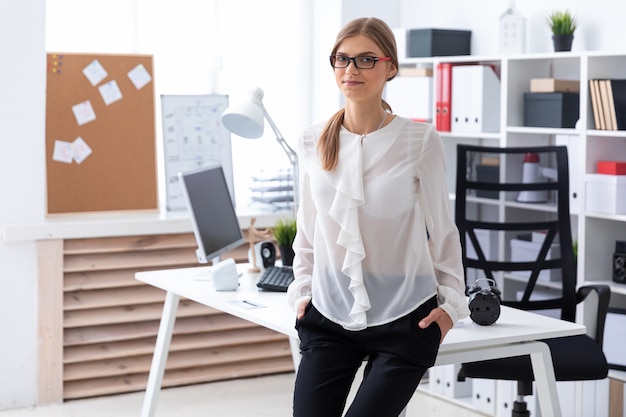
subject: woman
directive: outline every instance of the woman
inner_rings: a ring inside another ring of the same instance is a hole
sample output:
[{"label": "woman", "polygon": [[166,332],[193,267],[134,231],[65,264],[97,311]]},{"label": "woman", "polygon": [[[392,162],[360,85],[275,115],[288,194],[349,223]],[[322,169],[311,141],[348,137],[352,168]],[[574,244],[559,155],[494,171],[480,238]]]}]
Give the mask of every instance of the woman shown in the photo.
[{"label": "woman", "polygon": [[345,106],[326,123],[306,129],[299,143],[301,191],[295,243],[294,282],[289,286],[288,295],[296,311],[302,357],[297,376],[294,395],[294,417],[341,417],[356,371],[367,360],[363,379],[355,398],[346,411],[346,417],[373,417],[396,416],[404,409],[424,374],[434,364],[440,343],[456,321],[468,315],[458,231],[450,215],[445,173],[444,151],[440,137],[432,125],[415,122],[392,114],[390,106],[382,99],[383,88],[399,71],[394,34],[381,19],[361,18],[350,22],[339,33],[330,57],[337,84],[345,99]]}]

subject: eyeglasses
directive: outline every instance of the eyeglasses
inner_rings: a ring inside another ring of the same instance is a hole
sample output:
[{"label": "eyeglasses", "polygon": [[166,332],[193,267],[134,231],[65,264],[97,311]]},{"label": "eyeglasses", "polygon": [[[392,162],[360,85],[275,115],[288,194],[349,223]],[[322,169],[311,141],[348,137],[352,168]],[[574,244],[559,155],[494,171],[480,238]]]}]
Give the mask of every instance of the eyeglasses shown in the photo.
[{"label": "eyeglasses", "polygon": [[392,59],[388,57],[362,56],[350,57],[343,55],[330,55],[330,63],[333,68],[347,68],[352,60],[356,69],[373,69],[377,61],[389,61]]}]

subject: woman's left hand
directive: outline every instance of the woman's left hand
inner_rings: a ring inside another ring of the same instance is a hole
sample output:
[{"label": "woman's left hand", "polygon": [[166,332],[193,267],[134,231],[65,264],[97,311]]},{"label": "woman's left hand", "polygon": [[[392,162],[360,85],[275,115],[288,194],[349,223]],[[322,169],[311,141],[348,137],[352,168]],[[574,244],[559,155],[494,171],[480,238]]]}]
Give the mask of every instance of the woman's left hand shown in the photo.
[{"label": "woman's left hand", "polygon": [[423,329],[427,328],[429,326],[434,322],[436,322],[440,329],[441,333],[441,338],[440,343],[443,342],[446,335],[453,326],[454,325],[449,315],[442,308],[438,307],[430,311],[429,315],[422,319],[419,323],[419,327]]}]

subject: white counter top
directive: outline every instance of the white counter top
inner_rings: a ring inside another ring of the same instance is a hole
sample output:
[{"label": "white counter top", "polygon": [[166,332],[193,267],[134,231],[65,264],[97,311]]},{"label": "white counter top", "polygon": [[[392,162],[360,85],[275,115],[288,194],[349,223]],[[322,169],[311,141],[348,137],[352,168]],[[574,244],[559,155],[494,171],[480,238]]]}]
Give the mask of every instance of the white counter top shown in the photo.
[{"label": "white counter top", "polygon": [[[39,222],[20,224],[6,224],[2,226],[2,239],[7,242],[32,241],[42,240],[105,237],[166,234],[183,233],[192,232],[192,225],[187,211],[130,211],[126,212],[73,214],[51,216]],[[257,218],[255,226],[261,228],[272,227],[278,219],[292,217],[291,211],[262,211],[238,210],[238,217],[241,228],[246,229],[249,225],[252,217]]]}]

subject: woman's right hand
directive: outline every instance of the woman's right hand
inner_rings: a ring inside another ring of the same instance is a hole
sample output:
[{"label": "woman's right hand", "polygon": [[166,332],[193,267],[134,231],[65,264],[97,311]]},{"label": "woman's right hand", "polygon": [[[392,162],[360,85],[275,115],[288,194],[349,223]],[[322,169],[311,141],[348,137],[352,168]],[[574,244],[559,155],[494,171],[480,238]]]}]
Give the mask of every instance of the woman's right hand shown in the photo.
[{"label": "woman's right hand", "polygon": [[299,320],[303,318],[305,314],[305,310],[310,301],[310,299],[306,299],[299,303],[299,304],[296,311],[297,313],[296,318]]}]

